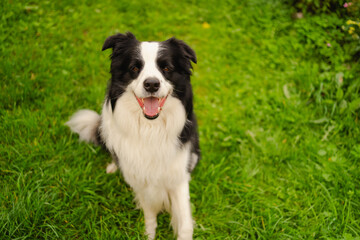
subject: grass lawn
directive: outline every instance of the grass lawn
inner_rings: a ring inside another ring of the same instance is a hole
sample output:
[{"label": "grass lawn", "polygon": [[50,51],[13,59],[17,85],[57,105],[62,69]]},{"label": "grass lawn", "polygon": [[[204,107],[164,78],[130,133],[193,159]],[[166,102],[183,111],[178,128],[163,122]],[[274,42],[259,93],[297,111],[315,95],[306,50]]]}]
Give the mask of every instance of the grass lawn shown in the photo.
[{"label": "grass lawn", "polygon": [[[198,59],[192,79],[195,95],[195,110],[198,116],[201,148],[203,158],[193,174],[190,186],[193,217],[196,222],[193,239],[360,239],[360,172],[359,83],[359,75],[353,74],[360,65],[355,62],[345,66],[341,46],[332,38],[337,32],[321,31],[322,23],[332,25],[331,18],[311,16],[296,20],[291,17],[295,10],[280,1],[257,0],[253,1],[168,1],[162,0],[134,1],[15,1],[5,0],[0,3],[0,79],[1,84],[0,105],[0,239],[143,239],[144,225],[143,213],[135,208],[132,191],[119,173],[107,175],[104,170],[111,158],[102,149],[79,141],[64,124],[77,109],[88,108],[100,112],[109,75],[109,51],[101,52],[102,45],[107,37],[118,32],[132,31],[139,40],[153,40],[162,41],[174,36],[185,41],[196,51]],[[159,214],[157,239],[172,239],[173,235],[168,214]],[[324,44],[324,51],[333,51],[328,55],[339,60],[330,62],[313,54],[319,50],[313,43]]]}]

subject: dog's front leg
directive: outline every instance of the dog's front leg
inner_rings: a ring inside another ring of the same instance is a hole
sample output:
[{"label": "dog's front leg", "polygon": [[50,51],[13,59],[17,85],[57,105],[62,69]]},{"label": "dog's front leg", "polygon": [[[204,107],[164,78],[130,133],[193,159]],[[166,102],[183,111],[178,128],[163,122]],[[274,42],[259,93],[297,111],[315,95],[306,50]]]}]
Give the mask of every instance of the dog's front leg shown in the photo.
[{"label": "dog's front leg", "polygon": [[148,237],[149,240],[151,240],[155,239],[157,224],[157,213],[152,210],[148,209],[143,209],[144,213],[145,223],[145,233]]},{"label": "dog's front leg", "polygon": [[160,210],[158,205],[153,203],[146,194],[146,192],[142,192],[137,194],[140,206],[142,209],[144,214],[145,222],[145,235],[147,235],[148,239],[151,240],[155,239],[157,224],[157,215]]},{"label": "dog's front leg", "polygon": [[193,233],[193,223],[191,215],[190,201],[189,190],[189,185],[188,181],[185,181],[179,185],[175,188],[170,191],[171,206],[172,216],[172,224],[175,232],[177,232],[178,240],[191,240]]}]

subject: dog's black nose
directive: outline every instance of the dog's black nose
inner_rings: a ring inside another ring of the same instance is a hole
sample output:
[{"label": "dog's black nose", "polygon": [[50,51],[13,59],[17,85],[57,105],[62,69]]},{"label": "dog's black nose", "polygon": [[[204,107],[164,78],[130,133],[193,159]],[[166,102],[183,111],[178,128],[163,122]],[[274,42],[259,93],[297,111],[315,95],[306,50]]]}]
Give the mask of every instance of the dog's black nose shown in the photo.
[{"label": "dog's black nose", "polygon": [[144,82],[144,86],[145,90],[151,93],[153,93],[157,91],[160,87],[160,81],[156,78],[147,78]]}]

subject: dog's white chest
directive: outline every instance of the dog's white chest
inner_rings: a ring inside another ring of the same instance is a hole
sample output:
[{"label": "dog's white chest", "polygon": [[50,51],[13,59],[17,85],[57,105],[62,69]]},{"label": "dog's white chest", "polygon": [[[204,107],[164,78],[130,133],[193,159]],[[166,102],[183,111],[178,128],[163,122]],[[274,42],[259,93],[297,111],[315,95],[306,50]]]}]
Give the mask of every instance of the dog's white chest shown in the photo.
[{"label": "dog's white chest", "polygon": [[146,184],[165,185],[171,185],[183,180],[187,176],[186,167],[190,154],[189,146],[181,146],[179,142],[178,137],[184,127],[186,119],[184,107],[177,98],[169,97],[160,115],[157,119],[153,120],[146,119],[138,105],[134,96],[128,93],[124,93],[118,100],[114,112],[112,112],[110,105],[105,103],[103,108],[101,132],[106,142],[107,147],[116,154],[119,159],[119,164],[126,181],[133,187],[139,187]]}]

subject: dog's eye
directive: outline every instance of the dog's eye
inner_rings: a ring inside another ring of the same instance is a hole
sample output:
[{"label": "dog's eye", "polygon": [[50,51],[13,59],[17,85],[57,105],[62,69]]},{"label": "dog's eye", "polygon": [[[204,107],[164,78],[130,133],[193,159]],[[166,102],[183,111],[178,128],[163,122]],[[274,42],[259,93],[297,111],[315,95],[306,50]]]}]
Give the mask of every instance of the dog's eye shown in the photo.
[{"label": "dog's eye", "polygon": [[131,70],[132,72],[137,73],[138,73],[140,69],[138,67],[134,66],[131,68]]},{"label": "dog's eye", "polygon": [[163,70],[165,72],[169,72],[171,70],[167,67],[164,67]]}]

